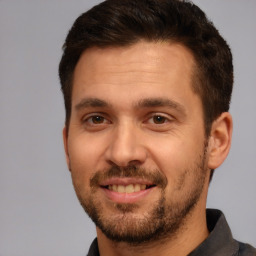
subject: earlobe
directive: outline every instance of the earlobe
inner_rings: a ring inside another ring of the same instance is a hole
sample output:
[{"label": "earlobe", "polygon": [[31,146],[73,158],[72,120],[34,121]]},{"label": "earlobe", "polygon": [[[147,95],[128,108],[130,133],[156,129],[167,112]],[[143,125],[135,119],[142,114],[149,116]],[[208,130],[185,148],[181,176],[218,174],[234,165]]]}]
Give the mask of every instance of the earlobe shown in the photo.
[{"label": "earlobe", "polygon": [[62,131],[63,137],[63,141],[65,153],[66,158],[66,162],[69,169],[70,171],[70,163],[68,149],[68,137],[66,125],[63,129],[63,133]]},{"label": "earlobe", "polygon": [[216,169],[218,167],[223,163],[227,156],[229,152],[231,144],[233,126],[232,117],[229,112],[224,112],[213,122],[208,147],[209,156],[208,163],[208,168],[212,169]]}]

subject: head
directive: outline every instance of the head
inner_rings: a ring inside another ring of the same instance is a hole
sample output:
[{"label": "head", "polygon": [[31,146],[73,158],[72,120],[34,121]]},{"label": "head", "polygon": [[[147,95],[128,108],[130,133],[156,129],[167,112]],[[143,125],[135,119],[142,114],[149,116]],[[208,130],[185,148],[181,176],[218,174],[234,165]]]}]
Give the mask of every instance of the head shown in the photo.
[{"label": "head", "polygon": [[108,0],[96,6],[87,12],[78,17],[70,30],[63,47],[64,52],[59,67],[59,73],[62,91],[64,96],[66,113],[66,127],[68,127],[71,113],[72,85],[74,69],[81,55],[86,49],[94,47],[105,48],[113,46],[119,47],[123,47],[131,45],[141,40],[152,42],[167,42],[180,43],[190,50],[195,59],[196,65],[193,74],[193,90],[200,96],[203,105],[206,137],[209,134],[212,122],[223,112],[228,111],[230,102],[233,84],[233,72],[232,57],[230,48],[214,26],[207,18],[205,14],[195,5],[189,1],[167,0],[124,0],[120,1]]},{"label": "head", "polygon": [[[193,209],[203,209],[205,204],[210,170],[218,166],[226,156],[229,148],[229,133],[230,119],[226,113],[229,108],[233,79],[232,58],[229,47],[202,11],[190,2],[174,0],[110,0],[102,3],[81,16],[76,20],[67,37],[59,70],[66,111],[66,126],[64,130],[64,139],[67,159],[76,192],[82,205],[101,231],[110,239],[135,243],[159,239],[180,229]],[[123,193],[133,194],[126,197]]]}]

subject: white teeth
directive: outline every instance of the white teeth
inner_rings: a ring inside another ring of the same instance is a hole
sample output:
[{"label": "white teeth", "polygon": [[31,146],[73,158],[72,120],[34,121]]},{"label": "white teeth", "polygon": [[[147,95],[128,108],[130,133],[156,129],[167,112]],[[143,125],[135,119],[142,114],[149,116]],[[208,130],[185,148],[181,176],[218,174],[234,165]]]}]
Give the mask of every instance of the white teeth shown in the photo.
[{"label": "white teeth", "polygon": [[131,184],[124,186],[126,185],[119,185],[113,184],[115,185],[110,185],[109,184],[108,189],[119,193],[131,193],[138,192],[142,190],[145,190],[146,189],[146,185],[144,184]]},{"label": "white teeth", "polygon": [[134,191],[134,186],[131,184],[125,187],[125,192],[128,193],[133,193]]},{"label": "white teeth", "polygon": [[134,189],[135,192],[137,192],[141,190],[141,188],[139,184],[135,184]]},{"label": "white teeth", "polygon": [[121,185],[118,185],[117,188],[117,192],[122,193],[126,192],[125,191],[125,186]]}]

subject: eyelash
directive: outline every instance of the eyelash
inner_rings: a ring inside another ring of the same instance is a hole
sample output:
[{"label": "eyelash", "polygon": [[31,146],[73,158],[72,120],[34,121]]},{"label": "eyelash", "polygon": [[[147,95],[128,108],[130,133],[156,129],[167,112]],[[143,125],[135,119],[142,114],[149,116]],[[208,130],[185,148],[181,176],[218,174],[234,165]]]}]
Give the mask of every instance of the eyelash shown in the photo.
[{"label": "eyelash", "polygon": [[[171,118],[169,117],[164,116],[166,115],[154,113],[155,114],[151,115],[151,117],[147,119],[148,122],[151,118],[153,120],[152,124],[157,125],[162,125],[166,124],[166,123],[171,121]],[[160,121],[160,123],[155,123],[157,122]],[[158,117],[158,121],[157,119]],[[153,121],[157,121],[155,122]]]},{"label": "eyelash", "polygon": [[[90,123],[90,125],[97,125],[105,123],[106,119],[107,120],[109,124],[111,122],[105,117],[103,116],[105,115],[103,115],[99,113],[100,114],[94,114],[85,118],[84,118],[82,122],[85,123]],[[93,118],[100,118],[102,120],[103,118],[103,122],[99,123],[93,123]]]},{"label": "eyelash", "polygon": [[[110,124],[112,123],[110,118],[108,118],[105,114],[101,113],[93,113],[90,115],[88,115],[82,119],[82,123],[89,129],[104,129],[105,126]],[[143,123],[145,125],[149,125],[149,129],[151,126],[153,130],[156,129],[163,129],[168,127],[167,125],[171,122],[173,121],[173,117],[169,115],[160,113],[157,113],[153,112],[155,113],[150,113]]]}]

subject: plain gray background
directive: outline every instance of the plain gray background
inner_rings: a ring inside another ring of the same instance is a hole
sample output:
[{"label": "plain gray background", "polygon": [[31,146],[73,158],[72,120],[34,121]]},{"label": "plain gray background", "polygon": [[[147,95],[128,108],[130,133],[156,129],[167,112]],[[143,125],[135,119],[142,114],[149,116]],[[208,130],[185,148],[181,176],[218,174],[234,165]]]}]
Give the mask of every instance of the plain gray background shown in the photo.
[{"label": "plain gray background", "polygon": [[[61,133],[64,122],[64,107],[57,73],[61,52],[61,47],[68,31],[76,17],[99,1],[65,0],[60,1],[54,0],[0,0],[0,163],[1,167],[0,178],[0,256],[53,256],[86,255],[90,243],[95,236],[95,228],[80,206],[73,190],[69,172],[66,167]],[[256,103],[255,99],[256,89],[256,70],[255,66],[256,54],[255,48],[256,44],[256,0],[197,0],[196,2],[207,14],[230,44],[234,55],[235,83],[231,110],[234,120],[234,130],[232,148],[227,160],[216,172],[209,190],[208,207],[222,209],[225,213],[234,235],[238,239],[256,245],[256,188],[255,184],[256,172],[255,164],[256,124]]]}]

